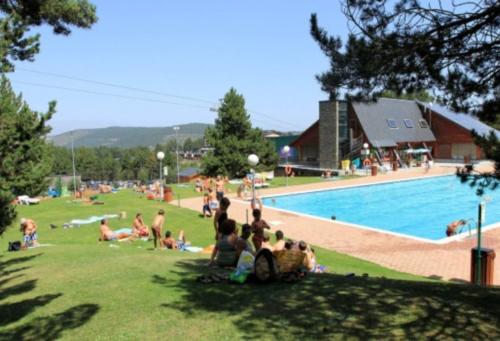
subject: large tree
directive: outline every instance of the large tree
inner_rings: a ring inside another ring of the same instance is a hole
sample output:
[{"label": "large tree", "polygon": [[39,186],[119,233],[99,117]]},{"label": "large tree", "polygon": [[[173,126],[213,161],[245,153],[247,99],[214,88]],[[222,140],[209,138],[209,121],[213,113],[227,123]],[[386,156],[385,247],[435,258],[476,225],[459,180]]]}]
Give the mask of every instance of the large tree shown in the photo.
[{"label": "large tree", "polygon": [[44,141],[50,129],[45,123],[49,120],[55,111],[55,102],[49,102],[49,110],[45,113],[33,112],[22,98],[14,93],[9,82],[3,75],[0,80],[0,215],[0,236],[15,217],[15,210],[10,206],[10,202],[18,195],[38,195],[47,188],[47,176],[51,171],[51,163],[48,145]]},{"label": "large tree", "polygon": [[[351,29],[345,45],[339,37],[330,36],[327,31],[319,26],[316,14],[312,14],[310,20],[310,33],[330,61],[330,69],[316,77],[333,99],[348,91],[352,97],[359,100],[376,99],[384,89],[393,91],[397,94],[418,92],[431,89],[437,94],[440,101],[457,111],[470,112],[478,116],[484,121],[494,123],[500,114],[500,2],[493,0],[458,0],[444,4],[440,1],[401,0],[394,1],[379,0],[343,0],[342,7]],[[493,136],[476,138],[484,149],[486,156],[496,161],[495,171],[484,176],[487,181],[479,184],[495,187],[500,177],[499,140]],[[471,173],[467,171],[462,174],[465,181]]]},{"label": "large tree", "polygon": [[47,148],[45,144],[45,137],[49,130],[46,123],[55,111],[55,102],[50,102],[48,112],[44,114],[31,111],[21,97],[14,94],[9,83],[2,73],[14,71],[14,61],[32,61],[40,48],[40,34],[30,34],[30,29],[43,25],[51,26],[55,34],[69,35],[71,31],[70,27],[90,28],[96,21],[95,6],[86,0],[0,0],[0,74],[1,72],[0,124],[0,236],[15,217],[15,211],[11,204],[13,197],[19,194],[38,195],[46,185],[43,180],[50,170],[51,166],[47,159]]},{"label": "large tree", "polygon": [[213,127],[206,128],[205,139],[210,147],[214,148],[213,151],[203,158],[202,163],[203,172],[208,175],[214,176],[219,174],[234,177],[242,177],[248,172],[249,166],[247,162],[247,158],[249,154],[255,154],[260,158],[260,163],[256,169],[273,169],[277,163],[278,157],[271,143],[265,139],[262,131],[257,128],[252,128],[249,116],[245,108],[245,101],[242,95],[238,94],[234,88],[231,88],[224,97],[218,110],[218,116]]}]

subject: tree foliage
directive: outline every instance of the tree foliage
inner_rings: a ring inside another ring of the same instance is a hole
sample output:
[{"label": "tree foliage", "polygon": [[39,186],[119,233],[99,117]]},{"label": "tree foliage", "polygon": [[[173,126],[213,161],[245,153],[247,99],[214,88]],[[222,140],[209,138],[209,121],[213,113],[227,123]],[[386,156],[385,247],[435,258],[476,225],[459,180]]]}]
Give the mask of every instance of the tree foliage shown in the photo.
[{"label": "tree foliage", "polygon": [[218,116],[213,127],[206,128],[205,139],[210,147],[214,148],[213,152],[209,153],[202,161],[203,172],[208,175],[214,176],[220,174],[232,177],[242,177],[248,172],[249,166],[247,162],[247,158],[249,154],[255,154],[260,158],[260,162],[257,169],[272,169],[276,165],[278,158],[271,143],[265,139],[262,131],[257,128],[252,128],[249,116],[245,108],[245,101],[242,95],[238,94],[233,87],[226,93],[218,111]]},{"label": "tree foliage", "polygon": [[55,34],[69,35],[71,32],[71,26],[82,28],[89,28],[98,20],[95,11],[95,6],[86,0],[10,0],[8,1],[0,1],[0,72],[9,72],[14,70],[13,62],[17,60],[23,61],[24,60],[32,61],[40,49],[40,34],[29,34],[31,28],[43,25],[47,25],[51,26]]},{"label": "tree foliage", "polygon": [[[343,0],[343,11],[349,22],[351,31],[344,45],[339,37],[330,36],[327,31],[319,26],[316,14],[312,14],[310,20],[310,33],[330,61],[330,69],[317,77],[323,89],[334,99],[346,90],[354,98],[360,100],[376,99],[384,89],[399,95],[405,93],[415,93],[430,89],[438,95],[438,100],[457,111],[474,113],[483,120],[492,123],[496,122],[500,112],[500,2],[492,0],[458,1],[444,3],[440,1],[398,0]],[[500,144],[497,138],[477,139],[488,156],[497,157]],[[498,178],[499,170],[497,166],[496,172],[484,175]]]},{"label": "tree foliage", "polygon": [[55,111],[55,102],[50,102],[46,114],[32,111],[22,97],[14,93],[9,82],[4,75],[0,80],[0,215],[0,235],[15,217],[15,210],[10,206],[10,202],[17,196],[22,195],[36,196],[46,189],[47,183],[46,178],[49,174],[51,169],[50,154],[44,140],[51,129],[45,124],[52,116]]}]

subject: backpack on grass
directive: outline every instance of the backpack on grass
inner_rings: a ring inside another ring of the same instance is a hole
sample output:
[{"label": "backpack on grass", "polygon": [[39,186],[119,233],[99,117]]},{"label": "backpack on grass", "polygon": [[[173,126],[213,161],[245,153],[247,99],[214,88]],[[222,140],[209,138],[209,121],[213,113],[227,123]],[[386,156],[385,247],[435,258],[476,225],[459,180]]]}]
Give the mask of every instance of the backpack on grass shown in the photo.
[{"label": "backpack on grass", "polygon": [[257,254],[255,258],[254,267],[255,275],[256,279],[260,282],[265,283],[271,282],[277,280],[279,276],[279,273],[276,260],[271,251],[267,249],[261,249]]},{"label": "backpack on grass", "polygon": [[20,241],[15,241],[13,242],[9,242],[8,245],[8,252],[18,251],[21,250],[21,245],[22,245]]}]

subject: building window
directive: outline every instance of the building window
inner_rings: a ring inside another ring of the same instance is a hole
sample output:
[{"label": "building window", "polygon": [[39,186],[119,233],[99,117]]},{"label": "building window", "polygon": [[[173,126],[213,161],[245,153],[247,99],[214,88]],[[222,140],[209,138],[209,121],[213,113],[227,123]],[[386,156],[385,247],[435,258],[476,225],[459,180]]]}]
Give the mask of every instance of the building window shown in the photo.
[{"label": "building window", "polygon": [[420,119],[419,122],[420,127],[423,128],[428,128],[428,124],[424,119]]},{"label": "building window", "polygon": [[409,128],[414,128],[414,125],[412,120],[410,119],[405,119],[403,120],[406,127]]},{"label": "building window", "polygon": [[396,121],[393,119],[387,119],[387,124],[389,128],[393,129],[397,129],[398,127]]}]

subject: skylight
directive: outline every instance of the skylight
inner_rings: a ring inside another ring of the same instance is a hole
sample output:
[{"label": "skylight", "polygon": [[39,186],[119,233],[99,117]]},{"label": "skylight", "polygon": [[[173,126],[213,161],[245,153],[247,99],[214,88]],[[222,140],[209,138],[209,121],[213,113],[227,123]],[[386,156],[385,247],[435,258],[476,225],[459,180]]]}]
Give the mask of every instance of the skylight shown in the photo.
[{"label": "skylight", "polygon": [[423,120],[425,119],[420,119],[419,122],[420,127],[423,128],[428,128],[428,124],[427,121]]},{"label": "skylight", "polygon": [[414,125],[412,120],[410,119],[405,119],[403,120],[406,127],[409,128],[414,128]]},{"label": "skylight", "polygon": [[389,128],[393,129],[397,129],[398,127],[396,121],[393,119],[387,119],[387,124]]}]

